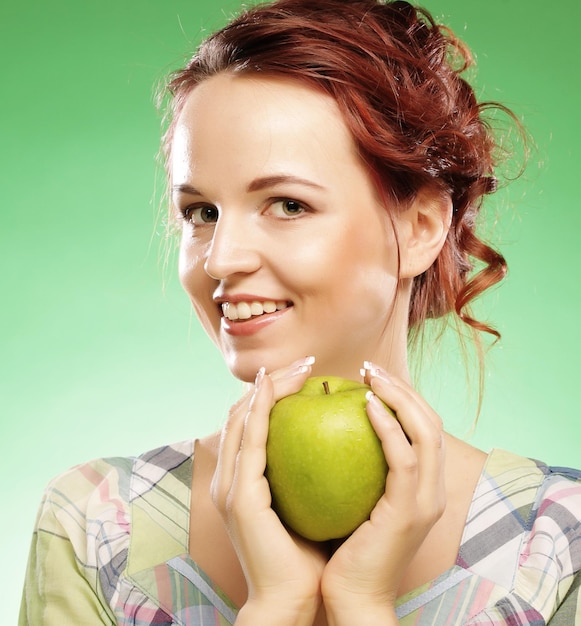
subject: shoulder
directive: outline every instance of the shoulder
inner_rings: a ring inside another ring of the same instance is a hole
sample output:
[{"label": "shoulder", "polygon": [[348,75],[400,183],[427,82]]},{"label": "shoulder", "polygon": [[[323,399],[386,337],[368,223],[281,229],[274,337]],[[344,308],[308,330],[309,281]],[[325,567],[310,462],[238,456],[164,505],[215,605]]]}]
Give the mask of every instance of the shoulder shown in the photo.
[{"label": "shoulder", "polygon": [[[567,580],[581,568],[581,472],[575,469],[551,467],[544,463],[500,450],[494,450],[489,456],[475,493],[460,554],[467,566],[486,568],[487,577],[491,568],[499,575],[494,563],[504,559],[503,586],[511,588],[510,580],[517,571],[530,578],[533,568],[541,578],[550,571],[549,577],[556,581]],[[483,559],[483,554],[496,557]],[[509,561],[514,564],[516,571],[509,566]]]},{"label": "shoulder", "polygon": [[533,543],[537,549],[542,549],[546,556],[558,564],[561,570],[561,578],[569,577],[581,570],[581,471],[570,468],[557,468],[538,463],[543,472],[543,479],[533,506],[528,547],[530,552]]},{"label": "shoulder", "polygon": [[529,514],[533,516],[543,513],[547,505],[554,499],[564,504],[569,504],[574,507],[578,506],[581,492],[581,470],[570,468],[549,466],[543,462],[504,451],[495,449],[489,455],[475,495],[492,501],[499,500],[511,501],[512,505],[521,508],[527,504],[529,505]]},{"label": "shoulder", "polygon": [[65,533],[74,544],[81,533],[84,537],[89,519],[102,516],[107,509],[112,507],[119,511],[123,509],[128,500],[129,486],[131,470],[134,460],[129,457],[125,458],[98,459],[78,465],[60,474],[50,481],[45,491],[39,513],[37,524],[37,531],[53,532],[58,535]]},{"label": "shoulder", "polygon": [[193,442],[183,442],[178,444],[160,447],[137,456],[100,458],[75,466],[52,479],[47,486],[39,511],[36,527],[37,532],[47,532],[67,538],[73,545],[77,554],[87,553],[87,542],[108,540],[105,535],[128,533],[130,524],[129,514],[131,501],[146,491],[154,490],[167,473],[177,474],[181,480],[186,482],[186,477],[179,476],[180,472],[191,460]]},{"label": "shoulder", "polygon": [[518,515],[524,530],[529,533],[529,539],[535,535],[535,529],[540,523],[551,524],[552,532],[568,535],[581,532],[581,470],[570,468],[550,466],[540,461],[519,456],[505,451],[496,450],[489,456],[479,488],[481,496],[488,496],[490,503],[501,502],[514,515]]},{"label": "shoulder", "polygon": [[[60,474],[48,484],[40,507],[29,557],[23,600],[23,614],[32,623],[63,623],[64,616],[66,623],[83,623],[94,614],[99,616],[99,623],[112,623],[114,611],[120,599],[129,565],[130,548],[138,534],[140,514],[135,512],[135,502],[158,503],[160,493],[177,491],[182,497],[187,491],[190,479],[187,475],[191,466],[193,442],[158,448],[135,457],[102,458],[78,465]],[[142,546],[153,537],[146,526],[142,531]],[[160,533],[160,541],[153,552],[159,553],[159,545],[168,546],[166,536]],[[152,550],[135,550],[148,555]],[[182,488],[176,490],[174,482]]]},{"label": "shoulder", "polygon": [[536,463],[543,476],[533,508],[534,524],[539,520],[551,520],[555,530],[559,529],[564,535],[569,536],[573,533],[581,534],[581,471],[573,468],[553,467],[537,461]]},{"label": "shoulder", "polygon": [[127,486],[134,473],[156,472],[152,468],[158,468],[158,472],[171,472],[191,459],[193,451],[193,441],[185,441],[175,444],[162,446],[136,456],[99,458],[74,466],[58,475],[50,481],[47,487],[47,491],[58,491],[63,490],[75,497],[82,497],[102,487],[104,483],[118,484],[121,490]]},{"label": "shoulder", "polygon": [[[463,548],[465,557],[475,557],[468,564],[473,572],[496,585],[505,592],[490,605],[471,619],[470,624],[498,623],[507,616],[535,616],[545,624],[558,612],[566,610],[564,599],[570,597],[576,586],[574,582],[581,569],[581,471],[567,468],[553,468],[542,462],[494,449],[489,457],[475,496],[475,506],[473,510],[474,546],[468,541]],[[573,619],[566,624],[570,626],[577,622]]]},{"label": "shoulder", "polygon": [[534,461],[542,475],[535,499],[532,506],[520,554],[519,565],[515,582],[515,590],[521,598],[527,599],[547,619],[560,609],[564,599],[574,586],[573,582],[581,570],[581,472],[575,469],[551,467],[543,463]]}]

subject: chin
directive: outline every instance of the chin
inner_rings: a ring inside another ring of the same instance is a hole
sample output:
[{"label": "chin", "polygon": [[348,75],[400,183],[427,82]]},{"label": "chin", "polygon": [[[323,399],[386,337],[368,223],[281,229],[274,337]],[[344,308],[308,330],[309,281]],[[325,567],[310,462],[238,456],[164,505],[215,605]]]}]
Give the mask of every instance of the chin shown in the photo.
[{"label": "chin", "polygon": [[244,382],[254,383],[258,370],[264,365],[267,373],[271,373],[282,368],[287,367],[297,360],[303,357],[302,353],[300,356],[290,355],[286,356],[283,354],[275,355],[263,352],[257,352],[253,354],[236,354],[224,355],[228,369],[234,377]]},{"label": "chin", "polygon": [[243,369],[235,367],[229,367],[231,373],[234,377],[242,382],[247,383],[254,383],[258,369],[253,372],[245,368]]},{"label": "chin", "polygon": [[254,383],[258,371],[264,364],[266,367],[268,372],[273,371],[268,366],[268,364],[263,362],[259,362],[259,359],[242,359],[235,356],[225,361],[232,375],[240,381],[248,383]]},{"label": "chin", "polygon": [[[253,383],[260,367],[265,366],[267,374],[283,368],[288,367],[294,362],[306,356],[310,353],[280,353],[275,354],[270,351],[261,350],[254,352],[250,351],[240,352],[224,352],[223,355],[227,366],[233,376],[244,382]],[[311,376],[334,376],[354,380],[361,380],[360,369],[363,365],[363,361],[355,362],[351,359],[344,361],[335,353],[332,358],[326,358],[313,351],[316,361],[312,368]]]}]

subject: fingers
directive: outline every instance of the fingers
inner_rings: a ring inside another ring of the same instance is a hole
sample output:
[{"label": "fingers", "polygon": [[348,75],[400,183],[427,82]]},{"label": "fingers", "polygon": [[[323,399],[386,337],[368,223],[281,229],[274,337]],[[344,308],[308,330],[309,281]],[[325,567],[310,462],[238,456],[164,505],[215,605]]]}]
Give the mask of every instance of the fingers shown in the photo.
[{"label": "fingers", "polygon": [[222,514],[226,513],[229,495],[235,472],[237,456],[239,452],[244,430],[244,417],[248,410],[254,391],[254,387],[237,401],[231,408],[226,422],[221,431],[219,451],[216,468],[211,485],[211,494],[215,505]]},{"label": "fingers", "polygon": [[270,373],[269,375],[274,384],[274,400],[275,402],[284,397],[300,390],[300,389],[311,372],[311,367],[315,361],[315,357],[309,356],[303,359],[297,360],[289,366]]},{"label": "fingers", "polygon": [[371,387],[374,393],[380,397],[396,414],[406,433],[412,442],[423,434],[434,437],[439,441],[443,432],[443,425],[440,417],[425,400],[411,385],[400,378],[392,376],[382,369],[366,361],[365,374],[365,380]]},{"label": "fingers", "polygon": [[[406,501],[416,499],[421,505],[422,513],[428,518],[438,518],[443,511],[445,501],[444,468],[445,446],[441,419],[422,397],[405,381],[389,375],[383,370],[367,363],[366,377],[374,393],[369,395],[368,414],[382,445],[390,470],[386,484],[395,500]],[[380,398],[396,413],[396,421],[379,399]]]},{"label": "fingers", "polygon": [[265,371],[262,367],[257,374],[254,393],[244,420],[244,425],[237,458],[236,479],[243,485],[251,484],[251,480],[262,479],[266,465],[266,445],[269,427],[268,417],[274,402],[274,394],[273,383],[269,376],[265,375]]},{"label": "fingers", "polygon": [[[400,378],[387,373],[384,369],[380,368],[369,362],[364,362],[364,368],[360,371],[364,376],[364,381],[373,388],[375,386],[380,394],[379,388],[386,393],[393,396],[393,400],[397,402],[399,397],[404,402],[406,397],[411,399],[423,408],[427,415],[434,423],[438,428],[442,429],[442,422],[439,416],[421,395],[416,392],[411,385]],[[396,406],[391,407],[396,411]],[[388,406],[392,405],[388,403],[386,398]]]},{"label": "fingers", "polygon": [[319,602],[320,581],[325,561],[324,556],[299,539],[291,536],[271,507],[271,492],[264,473],[266,464],[266,443],[268,435],[270,411],[277,395],[300,390],[310,371],[310,363],[299,362],[270,374],[261,367],[250,392],[232,407],[222,432],[217,464],[211,487],[213,501],[220,513],[245,576],[250,598],[256,607],[263,607],[271,615],[270,598],[274,598],[283,607],[299,606],[304,610],[306,597],[313,615]]},{"label": "fingers", "polygon": [[243,480],[248,480],[252,472],[256,480],[260,480],[264,472],[266,439],[268,434],[268,420],[271,408],[277,400],[287,395],[299,391],[311,371],[311,367],[314,362],[314,357],[307,357],[269,374],[264,373],[264,368],[260,369],[254,385],[230,410],[228,418],[222,430],[217,466],[212,483],[212,497],[217,508],[225,515],[230,507],[234,481],[242,466],[244,470]]}]

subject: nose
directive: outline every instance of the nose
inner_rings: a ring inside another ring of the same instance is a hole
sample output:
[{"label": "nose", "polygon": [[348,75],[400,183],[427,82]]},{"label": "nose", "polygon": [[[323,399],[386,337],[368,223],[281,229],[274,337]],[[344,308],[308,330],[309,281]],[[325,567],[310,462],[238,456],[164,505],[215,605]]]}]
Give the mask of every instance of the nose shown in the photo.
[{"label": "nose", "polygon": [[218,219],[215,227],[210,245],[208,249],[204,265],[205,272],[213,279],[222,280],[236,274],[248,274],[256,271],[261,265],[261,252],[256,232],[246,220],[232,216],[227,216],[222,213]]}]

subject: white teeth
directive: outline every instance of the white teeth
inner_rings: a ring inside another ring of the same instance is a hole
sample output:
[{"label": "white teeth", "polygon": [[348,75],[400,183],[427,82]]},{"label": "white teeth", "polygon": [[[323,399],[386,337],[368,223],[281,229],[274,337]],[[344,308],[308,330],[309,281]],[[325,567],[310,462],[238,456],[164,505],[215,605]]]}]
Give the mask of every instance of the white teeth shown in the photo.
[{"label": "white teeth", "polygon": [[250,302],[240,302],[236,303],[226,302],[221,305],[223,316],[232,321],[249,319],[255,316],[259,316],[265,313],[272,313],[276,311],[285,309],[288,305],[286,301],[266,301],[262,302],[256,301]]},{"label": "white teeth", "polygon": [[248,319],[252,316],[250,304],[244,302],[240,302],[237,306],[238,319]]},{"label": "white teeth", "polygon": [[229,304],[230,303],[224,303],[221,305],[222,311],[224,316],[231,320],[233,320],[237,319],[237,309]]},{"label": "white teeth", "polygon": [[252,302],[250,306],[250,312],[252,316],[261,315],[263,312],[263,307],[261,303],[259,302]]}]

